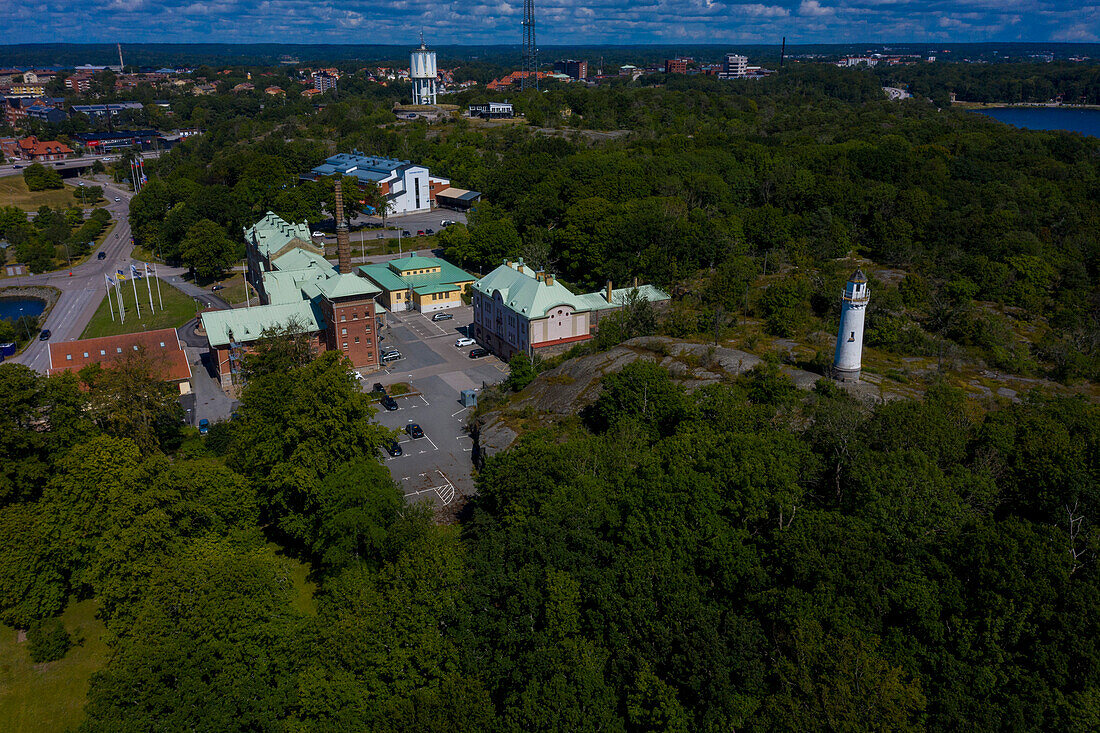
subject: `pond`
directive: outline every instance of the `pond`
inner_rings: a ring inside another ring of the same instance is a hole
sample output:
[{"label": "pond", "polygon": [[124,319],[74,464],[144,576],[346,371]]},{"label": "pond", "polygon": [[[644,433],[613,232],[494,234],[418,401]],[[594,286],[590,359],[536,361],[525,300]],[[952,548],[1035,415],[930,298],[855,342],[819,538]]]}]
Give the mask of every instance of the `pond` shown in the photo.
[{"label": "pond", "polygon": [[46,301],[35,298],[10,298],[0,297],[0,319],[16,320],[20,317],[26,315],[37,316],[44,312],[46,305]]},{"label": "pond", "polygon": [[997,107],[974,111],[1015,127],[1036,130],[1060,130],[1080,133],[1092,136],[1100,137],[1100,110],[1090,109],[1042,107]]}]

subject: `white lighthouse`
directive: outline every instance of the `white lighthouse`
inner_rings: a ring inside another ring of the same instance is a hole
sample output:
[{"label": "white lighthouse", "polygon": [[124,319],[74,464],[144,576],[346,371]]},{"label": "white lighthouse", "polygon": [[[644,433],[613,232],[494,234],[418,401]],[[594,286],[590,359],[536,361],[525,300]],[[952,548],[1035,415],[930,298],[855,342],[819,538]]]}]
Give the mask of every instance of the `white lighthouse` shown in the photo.
[{"label": "white lighthouse", "polygon": [[865,316],[870,294],[866,276],[861,270],[857,270],[848,280],[842,299],[842,307],[833,367],[833,377],[839,381],[858,381],[860,376]]},{"label": "white lighthouse", "polygon": [[420,47],[412,51],[410,63],[410,77],[413,87],[413,105],[435,105],[437,96],[437,78],[436,53],[425,46],[422,33]]}]

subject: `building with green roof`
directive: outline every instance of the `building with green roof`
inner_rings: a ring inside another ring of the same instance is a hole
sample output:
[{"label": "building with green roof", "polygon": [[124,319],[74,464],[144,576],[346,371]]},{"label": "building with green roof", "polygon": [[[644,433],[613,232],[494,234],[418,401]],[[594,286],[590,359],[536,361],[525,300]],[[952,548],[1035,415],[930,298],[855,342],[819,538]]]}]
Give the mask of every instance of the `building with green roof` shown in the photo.
[{"label": "building with green roof", "polygon": [[629,288],[612,289],[610,282],[606,291],[577,295],[564,286],[551,274],[531,269],[520,260],[516,262],[506,262],[472,284],[473,320],[473,336],[483,345],[505,360],[519,352],[548,355],[565,349],[575,343],[592,338],[602,314],[620,309],[634,293],[639,297],[654,303],[667,302],[669,295],[650,285],[635,285]]},{"label": "building with green roof", "polygon": [[381,263],[361,266],[358,271],[377,286],[381,292],[380,301],[391,311],[418,310],[425,313],[456,307],[462,304],[462,295],[476,278],[463,270],[440,258],[420,256],[414,254]]},{"label": "building with green roof", "polygon": [[376,306],[375,299],[382,291],[370,280],[352,272],[342,273],[325,259],[318,247],[300,237],[309,230],[306,224],[289,224],[270,212],[260,221],[245,230],[249,254],[250,278],[260,296],[260,305],[204,313],[201,318],[223,386],[227,390],[239,383],[244,358],[255,343],[271,330],[286,327],[309,334],[316,351],[339,350],[360,370],[374,370],[380,367],[377,332],[381,325],[379,316],[385,309]]}]

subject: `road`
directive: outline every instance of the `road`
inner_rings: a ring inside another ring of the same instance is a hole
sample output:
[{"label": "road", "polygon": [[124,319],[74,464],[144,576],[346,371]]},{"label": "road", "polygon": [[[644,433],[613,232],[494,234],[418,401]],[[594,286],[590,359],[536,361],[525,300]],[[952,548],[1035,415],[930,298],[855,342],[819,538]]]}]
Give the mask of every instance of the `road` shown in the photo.
[{"label": "road", "polygon": [[[107,202],[105,206],[117,223],[98,250],[106,253],[106,259],[99,261],[93,253],[86,262],[73,268],[30,276],[4,279],[1,284],[5,287],[34,285],[55,287],[63,292],[42,326],[52,332],[51,340],[66,341],[78,339],[98,307],[105,290],[104,275],[120,269],[128,270],[132,245],[128,213],[131,192],[116,185],[88,181],[96,185],[102,185]],[[43,374],[49,368],[47,342],[33,341],[23,353],[9,360],[24,364]]]},{"label": "road", "polygon": [[[43,166],[60,171],[67,171],[75,169],[88,167],[96,160],[107,162],[118,159],[125,153],[121,152],[115,152],[111,154],[99,155],[92,155],[56,162],[42,162]],[[23,170],[35,161],[15,161],[0,166],[0,177],[22,174]],[[145,159],[152,159],[159,156],[159,151],[146,151],[141,154]]]}]

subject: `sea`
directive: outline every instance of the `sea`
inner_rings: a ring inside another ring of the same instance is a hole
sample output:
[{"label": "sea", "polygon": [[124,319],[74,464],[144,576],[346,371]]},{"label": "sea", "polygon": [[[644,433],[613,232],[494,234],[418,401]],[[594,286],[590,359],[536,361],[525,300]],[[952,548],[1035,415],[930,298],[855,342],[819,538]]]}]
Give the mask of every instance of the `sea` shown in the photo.
[{"label": "sea", "polygon": [[29,298],[0,298],[0,319],[16,320],[22,315],[39,316],[45,309],[46,304],[44,300]]},{"label": "sea", "polygon": [[1075,132],[1100,138],[1100,110],[1092,109],[1059,108],[1047,107],[999,107],[975,110],[975,112],[989,116],[1001,122],[1020,128],[1036,130],[1059,130]]}]

